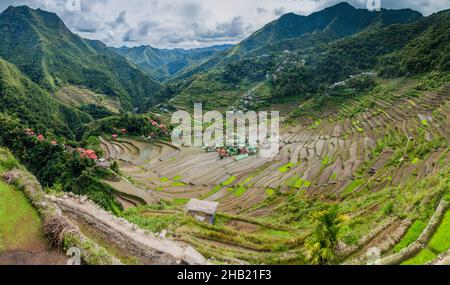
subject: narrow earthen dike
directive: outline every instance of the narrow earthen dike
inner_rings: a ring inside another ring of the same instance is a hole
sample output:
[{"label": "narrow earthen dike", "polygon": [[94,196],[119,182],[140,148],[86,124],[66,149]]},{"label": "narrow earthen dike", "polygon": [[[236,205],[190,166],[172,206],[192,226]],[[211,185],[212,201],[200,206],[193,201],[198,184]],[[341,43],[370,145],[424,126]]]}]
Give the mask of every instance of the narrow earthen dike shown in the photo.
[{"label": "narrow earthen dike", "polygon": [[147,232],[130,223],[124,219],[116,217],[102,209],[85,198],[72,195],[66,195],[62,197],[48,196],[48,199],[57,204],[60,209],[68,216],[81,221],[102,234],[104,236],[108,237],[108,241],[143,261],[146,264],[178,264],[201,265],[206,263],[205,258],[193,248],[189,246],[184,246],[172,240],[157,237],[152,233]]}]

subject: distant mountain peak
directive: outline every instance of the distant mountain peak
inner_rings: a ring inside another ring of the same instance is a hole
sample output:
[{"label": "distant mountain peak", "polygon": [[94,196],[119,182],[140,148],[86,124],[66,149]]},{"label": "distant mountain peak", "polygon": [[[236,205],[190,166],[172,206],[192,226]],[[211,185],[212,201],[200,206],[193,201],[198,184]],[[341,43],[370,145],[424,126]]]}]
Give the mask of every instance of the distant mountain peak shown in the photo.
[{"label": "distant mountain peak", "polygon": [[341,2],[330,7],[344,8],[347,8],[356,9],[356,8],[347,2],[343,1],[344,2]]},{"label": "distant mountain peak", "polygon": [[10,6],[1,14],[8,14],[15,13],[13,14],[28,13],[36,13],[44,15],[51,15],[55,17],[59,18],[56,13],[46,11],[39,8],[35,9],[32,8],[26,5],[23,5],[19,6]]},{"label": "distant mountain peak", "polygon": [[9,17],[13,21],[19,21],[17,20],[25,21],[29,23],[33,23],[33,25],[38,25],[45,26],[53,28],[58,28],[63,29],[67,32],[69,31],[63,22],[56,13],[50,12],[40,9],[34,9],[25,5],[20,6],[10,6],[4,11],[0,15],[3,17]]}]

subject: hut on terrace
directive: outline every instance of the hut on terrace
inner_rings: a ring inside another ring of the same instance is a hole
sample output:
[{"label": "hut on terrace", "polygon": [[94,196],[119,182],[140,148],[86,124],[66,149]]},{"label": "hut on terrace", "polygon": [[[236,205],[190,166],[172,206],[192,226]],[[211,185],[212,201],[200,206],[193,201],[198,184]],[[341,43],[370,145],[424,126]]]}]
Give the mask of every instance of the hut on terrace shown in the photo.
[{"label": "hut on terrace", "polygon": [[187,214],[193,217],[197,220],[203,222],[207,222],[214,225],[216,211],[219,204],[219,203],[216,202],[204,201],[196,199],[191,199],[186,205]]}]

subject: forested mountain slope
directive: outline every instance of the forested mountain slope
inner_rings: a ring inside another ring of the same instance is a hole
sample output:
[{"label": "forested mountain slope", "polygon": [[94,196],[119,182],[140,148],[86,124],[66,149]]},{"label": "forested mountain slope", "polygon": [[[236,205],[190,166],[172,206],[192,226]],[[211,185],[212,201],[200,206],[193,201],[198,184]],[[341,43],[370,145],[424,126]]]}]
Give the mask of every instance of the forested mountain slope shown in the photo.
[{"label": "forested mountain slope", "polygon": [[34,128],[41,133],[50,132],[70,138],[74,138],[77,128],[83,124],[89,122],[93,119],[88,115],[70,107],[65,106],[53,99],[48,93],[26,77],[13,65],[1,59],[0,60],[0,112],[9,115],[19,118],[23,124]]},{"label": "forested mountain slope", "polygon": [[191,66],[202,62],[212,56],[233,46],[231,45],[218,45],[205,48],[192,49],[188,50],[180,49],[160,49],[149,46],[142,46],[130,48],[126,47],[116,48],[111,49],[123,56],[140,67],[145,71],[153,78],[163,81],[170,79],[178,73]]},{"label": "forested mountain slope", "polygon": [[55,91],[61,86],[68,84],[84,86],[95,92],[119,98],[124,108],[130,110],[138,105],[145,98],[156,102],[155,94],[160,89],[160,85],[136,67],[132,65],[124,58],[111,51],[102,42],[86,40],[74,34],[68,29],[57,15],[38,9],[34,10],[26,6],[10,7],[0,14],[0,57],[16,65],[19,69],[36,83],[48,90]]},{"label": "forested mountain slope", "polygon": [[[303,16],[292,13],[286,14],[274,21],[268,24],[240,43],[231,49],[222,54],[218,54],[204,63],[185,72],[179,77],[183,78],[206,70],[212,67],[221,65],[241,59],[250,53],[258,50],[260,54],[270,52],[275,48],[282,51],[290,46],[290,41],[297,39],[296,44],[303,48],[307,47],[311,47],[318,42],[327,42],[354,34],[364,30],[387,26],[397,23],[407,23],[423,18],[419,12],[408,9],[396,10],[382,10],[378,12],[371,12],[365,9],[357,9],[347,3],[343,2],[307,16]],[[303,42],[306,36],[307,44]]]}]

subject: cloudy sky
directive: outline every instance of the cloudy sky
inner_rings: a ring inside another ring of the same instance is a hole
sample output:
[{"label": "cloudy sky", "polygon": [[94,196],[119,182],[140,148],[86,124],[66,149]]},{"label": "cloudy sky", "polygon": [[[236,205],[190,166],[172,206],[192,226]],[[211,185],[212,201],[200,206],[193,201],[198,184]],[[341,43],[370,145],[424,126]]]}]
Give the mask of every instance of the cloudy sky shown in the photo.
[{"label": "cloudy sky", "polygon": [[[306,15],[342,1],[336,0],[129,0],[125,1],[121,0],[0,0],[0,12],[10,5],[16,6],[25,4],[35,8],[40,8],[57,13],[71,30],[86,38],[97,39],[113,46],[134,46],[146,44],[161,48],[191,48],[208,46],[216,44],[235,43],[243,39],[267,23],[288,12]],[[434,12],[450,8],[450,0],[381,0],[382,6],[386,8],[411,8],[428,15]],[[353,6],[365,8],[367,0],[349,0]]]}]

